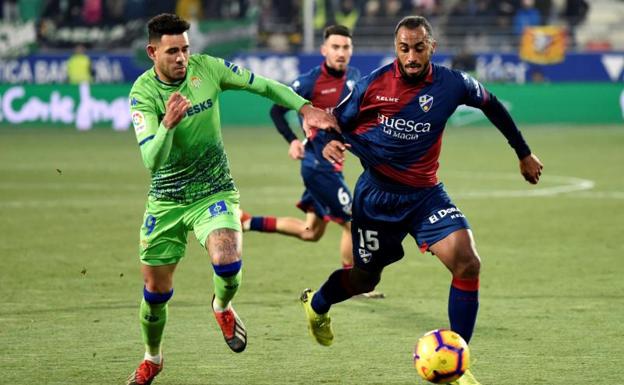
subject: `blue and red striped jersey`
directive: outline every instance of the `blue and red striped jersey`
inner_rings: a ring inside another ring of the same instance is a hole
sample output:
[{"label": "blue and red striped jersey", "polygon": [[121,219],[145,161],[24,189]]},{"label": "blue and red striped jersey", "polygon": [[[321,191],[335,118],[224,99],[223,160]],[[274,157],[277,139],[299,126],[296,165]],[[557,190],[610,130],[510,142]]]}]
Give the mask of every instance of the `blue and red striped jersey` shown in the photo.
[{"label": "blue and red striped jersey", "polygon": [[[322,64],[301,75],[292,83],[291,87],[301,96],[311,101],[314,106],[325,110],[331,113],[335,106],[353,90],[355,84],[360,78],[360,73],[358,69],[353,67],[347,67],[347,70],[339,77],[333,74],[328,71],[325,64]],[[322,152],[323,148],[327,141],[325,137],[327,133],[321,130],[312,129],[312,134],[308,139],[305,148],[305,153],[303,161],[303,166],[313,167],[317,169],[332,170],[340,171],[343,165],[333,165],[322,157]]]},{"label": "blue and red striped jersey", "polygon": [[363,166],[401,184],[416,187],[429,187],[438,184],[437,172],[443,132],[447,121],[459,105],[464,104],[482,109],[489,102],[490,94],[479,82],[467,74],[431,63],[429,72],[422,82],[411,83],[402,78],[397,60],[376,70],[356,83],[354,89],[334,110],[346,142],[351,144],[351,151],[360,158]]}]

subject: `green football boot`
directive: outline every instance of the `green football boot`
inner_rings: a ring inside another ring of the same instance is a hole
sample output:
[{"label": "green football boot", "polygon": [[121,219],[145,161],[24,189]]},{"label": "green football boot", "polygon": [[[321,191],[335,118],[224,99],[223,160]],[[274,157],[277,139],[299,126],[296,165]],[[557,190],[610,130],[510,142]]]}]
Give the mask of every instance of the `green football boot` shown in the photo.
[{"label": "green football boot", "polygon": [[308,330],[318,343],[324,346],[329,346],[332,344],[334,336],[331,326],[331,320],[328,313],[322,314],[317,314],[313,309],[311,305],[311,301],[315,291],[308,288],[303,291],[300,298],[302,304],[308,321]]}]

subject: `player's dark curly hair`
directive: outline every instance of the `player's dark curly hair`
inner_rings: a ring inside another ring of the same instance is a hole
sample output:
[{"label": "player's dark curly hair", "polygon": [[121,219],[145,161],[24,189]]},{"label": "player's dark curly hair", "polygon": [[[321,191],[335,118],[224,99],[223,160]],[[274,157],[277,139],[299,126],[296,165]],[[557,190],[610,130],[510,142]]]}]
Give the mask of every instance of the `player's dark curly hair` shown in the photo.
[{"label": "player's dark curly hair", "polygon": [[190,28],[190,24],[176,15],[175,14],[163,13],[155,16],[147,22],[148,34],[148,39],[150,42],[159,40],[164,35],[178,35],[183,33]]},{"label": "player's dark curly hair", "polygon": [[395,28],[394,35],[396,37],[399,29],[402,27],[412,30],[423,26],[425,29],[429,38],[433,40],[433,33],[431,25],[427,19],[421,16],[408,16],[401,19]]},{"label": "player's dark curly hair", "polygon": [[327,40],[328,37],[332,35],[340,35],[351,38],[352,36],[351,31],[346,26],[340,25],[330,25],[324,29],[324,40]]}]

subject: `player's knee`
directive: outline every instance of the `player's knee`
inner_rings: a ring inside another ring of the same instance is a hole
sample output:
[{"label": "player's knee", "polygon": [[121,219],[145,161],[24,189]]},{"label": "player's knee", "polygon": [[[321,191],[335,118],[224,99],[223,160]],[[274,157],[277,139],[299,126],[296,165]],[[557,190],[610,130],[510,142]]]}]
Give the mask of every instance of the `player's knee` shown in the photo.
[{"label": "player's knee", "polygon": [[159,291],[157,288],[155,289],[148,290],[148,288],[144,286],[143,295],[146,302],[152,305],[163,304],[169,301],[173,295],[174,291],[172,287],[170,290],[165,290]]},{"label": "player's knee", "polygon": [[235,263],[241,260],[242,255],[242,251],[240,247],[231,247],[229,248],[225,247],[221,249],[216,248],[211,250],[209,253],[212,259],[213,263],[220,265],[225,265],[231,263]]},{"label": "player's knee", "polygon": [[466,279],[471,278],[475,278],[479,277],[480,273],[481,263],[479,256],[475,253],[471,253],[467,255],[460,258],[455,270],[452,274],[456,277]]}]

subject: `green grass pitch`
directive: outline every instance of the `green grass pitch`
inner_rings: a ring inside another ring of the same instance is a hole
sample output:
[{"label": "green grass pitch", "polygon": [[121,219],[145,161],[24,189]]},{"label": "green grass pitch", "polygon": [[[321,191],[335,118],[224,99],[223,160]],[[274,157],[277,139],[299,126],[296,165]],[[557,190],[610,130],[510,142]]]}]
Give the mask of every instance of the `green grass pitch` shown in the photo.
[{"label": "green grass pitch", "polygon": [[[624,243],[624,131],[621,126],[536,126],[523,129],[532,149],[546,163],[542,182],[534,188],[523,181],[513,152],[495,128],[447,128],[440,173],[449,193],[471,222],[483,263],[480,313],[471,345],[474,375],[485,385],[578,385],[623,383],[621,363],[624,356]],[[0,384],[122,384],[143,356],[137,317],[142,286],[137,255],[138,233],[148,182],[132,132],[8,129],[0,130],[0,258]],[[386,269],[379,287],[388,297],[379,301],[354,300],[335,306],[332,311],[336,340],[332,348],[319,347],[309,338],[297,297],[304,287],[317,287],[338,265],[338,227],[331,224],[325,238],[314,245],[278,235],[245,233],[243,284],[234,302],[249,331],[249,348],[242,354],[233,354],[226,346],[209,309],[212,288],[210,260],[191,235],[186,257],[178,267],[164,346],[166,368],[153,384],[197,385],[202,384],[423,384],[412,367],[412,348],[419,336],[430,329],[447,326],[446,310],[450,276],[434,256],[419,253],[410,237],[405,242],[406,258]],[[287,146],[272,128],[224,127],[224,137],[245,210],[258,214],[300,215],[294,205],[302,190],[297,163],[287,158]],[[346,165],[346,177],[352,186],[361,166],[352,155]]]}]

